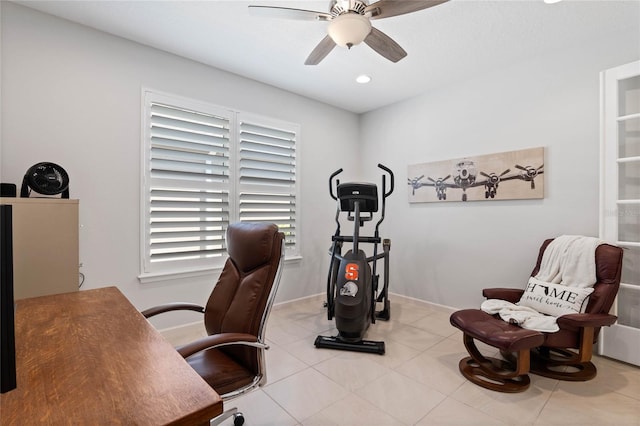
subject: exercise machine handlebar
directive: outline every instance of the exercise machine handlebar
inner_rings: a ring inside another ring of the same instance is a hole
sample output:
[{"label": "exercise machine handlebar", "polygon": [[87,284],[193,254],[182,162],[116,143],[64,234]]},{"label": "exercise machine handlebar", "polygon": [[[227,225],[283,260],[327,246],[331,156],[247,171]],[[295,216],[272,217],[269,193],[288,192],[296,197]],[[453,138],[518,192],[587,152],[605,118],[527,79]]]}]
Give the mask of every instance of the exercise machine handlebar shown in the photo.
[{"label": "exercise machine handlebar", "polygon": [[[337,200],[337,195],[334,194],[333,189],[333,180],[338,174],[342,173],[343,169],[341,168],[337,170],[332,174],[330,175],[329,182],[330,196],[335,200]],[[336,188],[339,183],[339,181],[337,181],[336,186]]]},{"label": "exercise machine handlebar", "polygon": [[[382,164],[378,163],[378,167],[388,173],[390,177],[390,190],[387,192],[383,193],[383,198],[386,198],[392,194],[394,190],[394,175],[392,171],[388,168]],[[384,181],[384,174],[383,176],[383,183]],[[340,169],[341,173],[342,169]]]}]

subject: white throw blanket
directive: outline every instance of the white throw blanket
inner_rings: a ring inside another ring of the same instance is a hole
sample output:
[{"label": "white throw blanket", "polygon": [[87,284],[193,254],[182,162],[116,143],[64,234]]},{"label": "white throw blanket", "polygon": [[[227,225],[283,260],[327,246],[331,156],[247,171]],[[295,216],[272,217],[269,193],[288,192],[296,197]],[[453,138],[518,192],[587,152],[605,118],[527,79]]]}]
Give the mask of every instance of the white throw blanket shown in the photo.
[{"label": "white throw blanket", "polygon": [[554,317],[540,313],[533,309],[525,306],[520,306],[504,300],[498,299],[488,299],[482,303],[481,310],[492,315],[498,314],[501,319],[512,324],[516,324],[523,328],[533,330],[552,333],[559,330],[556,321],[556,317]]},{"label": "white throw blanket", "polygon": [[[554,239],[544,251],[539,271],[535,278],[542,281],[584,288],[592,287],[597,280],[595,266],[595,249],[604,242],[596,238],[570,235],[564,235]],[[555,332],[559,330],[556,322],[558,318],[540,313],[529,307],[522,306],[498,299],[489,299],[482,303],[481,310],[492,315],[497,314],[505,321],[527,329],[545,332]]]},{"label": "white throw blanket", "polygon": [[604,242],[598,238],[570,235],[564,235],[556,238],[548,245],[543,254],[539,271],[536,278],[542,281],[571,286],[585,288],[593,286],[597,280],[595,266],[595,249]]}]

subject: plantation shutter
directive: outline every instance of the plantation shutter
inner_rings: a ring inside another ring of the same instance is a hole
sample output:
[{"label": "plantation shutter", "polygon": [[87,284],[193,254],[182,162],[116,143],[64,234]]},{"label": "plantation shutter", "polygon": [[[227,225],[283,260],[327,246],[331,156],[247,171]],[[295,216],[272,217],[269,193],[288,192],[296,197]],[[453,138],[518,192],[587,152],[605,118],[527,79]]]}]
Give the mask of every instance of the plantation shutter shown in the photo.
[{"label": "plantation shutter", "polygon": [[299,129],[294,124],[277,122],[240,113],[238,117],[239,135],[239,145],[238,149],[239,163],[238,171],[239,179],[239,221],[258,221],[275,223],[285,235],[285,246],[290,251],[298,251],[297,223],[296,204],[297,200],[296,183],[296,145]]},{"label": "plantation shutter", "polygon": [[230,176],[229,139],[233,116],[226,110],[215,111],[198,106],[197,110],[158,101],[159,97],[149,93],[154,99],[146,103],[148,113],[147,164],[149,168],[145,186],[147,192],[145,238],[146,245],[145,272],[219,266],[226,253],[225,235],[230,215]]}]

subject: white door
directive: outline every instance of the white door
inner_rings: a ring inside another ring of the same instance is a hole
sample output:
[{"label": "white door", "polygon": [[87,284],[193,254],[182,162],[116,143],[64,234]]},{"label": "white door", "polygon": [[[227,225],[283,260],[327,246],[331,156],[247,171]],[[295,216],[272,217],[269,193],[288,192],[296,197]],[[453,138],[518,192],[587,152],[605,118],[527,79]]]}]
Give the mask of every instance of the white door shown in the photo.
[{"label": "white door", "polygon": [[600,345],[600,354],[640,366],[640,61],[632,63],[601,72],[601,187],[600,238],[624,248],[622,279],[620,290],[612,313],[618,316],[618,322],[610,327],[604,327],[601,332]]}]

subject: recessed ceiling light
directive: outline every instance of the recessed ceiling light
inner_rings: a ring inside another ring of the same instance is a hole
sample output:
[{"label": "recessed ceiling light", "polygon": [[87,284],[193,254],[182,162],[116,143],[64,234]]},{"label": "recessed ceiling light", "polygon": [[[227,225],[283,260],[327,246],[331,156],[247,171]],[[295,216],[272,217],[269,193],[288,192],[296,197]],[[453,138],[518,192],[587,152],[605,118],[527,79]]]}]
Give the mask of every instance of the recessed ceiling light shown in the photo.
[{"label": "recessed ceiling light", "polygon": [[544,2],[544,3],[548,4],[552,4],[557,3],[563,0],[543,0]]},{"label": "recessed ceiling light", "polygon": [[371,77],[363,74],[364,75],[360,75],[356,78],[356,82],[361,84],[365,84],[370,82],[371,81]]}]

